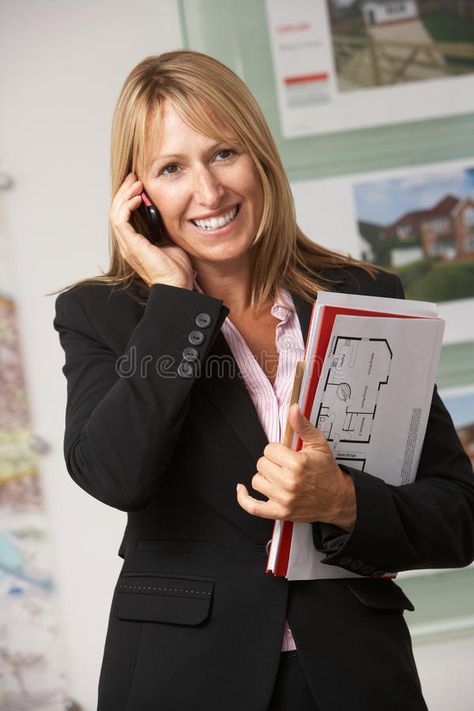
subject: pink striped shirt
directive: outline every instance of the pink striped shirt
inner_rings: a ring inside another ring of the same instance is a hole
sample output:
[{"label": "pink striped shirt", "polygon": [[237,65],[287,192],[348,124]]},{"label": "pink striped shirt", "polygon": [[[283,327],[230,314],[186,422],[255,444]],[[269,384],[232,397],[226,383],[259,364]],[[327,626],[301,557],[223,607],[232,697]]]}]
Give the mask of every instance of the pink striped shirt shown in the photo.
[{"label": "pink striped shirt", "polygon": [[[239,331],[227,317],[222,326],[223,333],[239,368],[269,442],[281,442],[284,433],[297,361],[303,360],[305,348],[299,320],[290,293],[283,289],[281,295],[276,298],[270,313],[280,321],[276,327],[275,342],[278,355],[278,365],[273,386],[253,355]],[[282,646],[282,652],[297,649],[288,622],[285,622]]]}]

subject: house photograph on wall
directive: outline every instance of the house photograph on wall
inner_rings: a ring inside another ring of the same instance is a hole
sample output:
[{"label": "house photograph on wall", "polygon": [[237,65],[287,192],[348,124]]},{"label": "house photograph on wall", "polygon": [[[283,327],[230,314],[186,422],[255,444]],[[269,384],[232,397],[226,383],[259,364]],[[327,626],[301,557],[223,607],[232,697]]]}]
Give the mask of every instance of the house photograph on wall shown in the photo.
[{"label": "house photograph on wall", "polygon": [[327,0],[332,37],[334,59],[339,92],[450,77],[474,73],[474,3],[455,0]]},{"label": "house photograph on wall", "polygon": [[361,248],[359,256],[396,273],[401,278],[407,298],[437,302],[447,306],[443,316],[456,324],[456,336],[443,345],[437,379],[443,398],[450,412],[467,453],[474,462],[474,346],[472,316],[474,308],[474,167],[456,167],[439,165],[409,171],[404,175],[357,183],[353,184],[353,195]]},{"label": "house photograph on wall", "polygon": [[389,268],[400,276],[408,298],[441,302],[474,297],[474,168],[457,169],[427,168],[399,177],[354,184],[354,195],[358,232],[360,236],[362,247],[360,256],[378,265]]}]

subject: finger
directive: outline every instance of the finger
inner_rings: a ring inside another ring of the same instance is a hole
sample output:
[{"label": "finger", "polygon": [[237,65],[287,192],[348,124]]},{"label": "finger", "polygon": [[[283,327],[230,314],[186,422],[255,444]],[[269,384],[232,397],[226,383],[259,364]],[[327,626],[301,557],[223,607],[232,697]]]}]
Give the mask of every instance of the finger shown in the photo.
[{"label": "finger", "polygon": [[120,248],[122,252],[127,252],[135,250],[141,245],[145,237],[136,232],[128,220],[113,225],[114,233],[117,239]]},{"label": "finger", "polygon": [[[122,202],[118,201],[111,206],[109,218],[115,235],[119,243],[120,249],[126,249],[130,247],[138,246],[143,239],[143,235],[138,234],[130,223],[131,213],[139,207],[141,203],[141,194],[139,193],[130,197]],[[135,183],[136,187],[130,189],[134,191],[141,190]]]},{"label": "finger", "polygon": [[129,220],[132,211],[138,207],[141,203],[142,184],[139,180],[129,186],[127,190],[117,193],[112,203],[110,211],[110,219],[113,225]]},{"label": "finger", "polygon": [[327,442],[326,438],[323,433],[314,426],[303,414],[297,403],[294,403],[290,408],[288,417],[290,425],[295,433],[303,440],[304,447],[312,446],[317,447],[326,446]]},{"label": "finger", "polygon": [[120,199],[130,188],[133,183],[137,181],[137,179],[134,173],[129,173],[125,178],[116,191],[114,196],[114,200],[118,198]]},{"label": "finger", "polygon": [[143,184],[141,180],[135,179],[126,189],[124,193],[125,197],[132,197],[137,194],[141,194],[143,191]]},{"label": "finger", "polygon": [[275,477],[277,477],[281,468],[278,464],[276,464],[268,458],[266,456],[262,456],[257,460],[256,467],[257,472],[259,472],[264,476],[271,480]]},{"label": "finger", "polygon": [[143,191],[143,184],[139,181],[135,181],[130,187],[124,194],[122,204],[125,205],[129,202],[139,196],[141,203],[141,195]]},{"label": "finger", "polygon": [[266,458],[273,463],[285,468],[290,468],[295,464],[298,453],[292,450],[288,447],[280,443],[270,443],[266,445],[263,453]]},{"label": "finger", "polygon": [[116,196],[121,196],[128,193],[132,188],[132,186],[136,185],[137,183],[141,183],[141,180],[137,178],[136,173],[130,172],[126,177],[122,183],[117,191]]},{"label": "finger", "polygon": [[119,187],[116,192],[111,203],[114,205],[120,204],[126,199],[135,194],[143,192],[143,185],[142,181],[138,179],[134,173],[129,173]]},{"label": "finger", "polygon": [[268,480],[265,476],[257,472],[253,477],[251,483],[252,488],[265,496],[270,499],[275,498],[274,494],[275,494],[274,490],[275,488],[272,482]]},{"label": "finger", "polygon": [[264,502],[256,499],[249,495],[246,487],[242,484],[237,484],[237,500],[240,506],[248,513],[252,515],[267,519],[273,519],[278,518],[278,507],[271,501]]},{"label": "finger", "polygon": [[278,467],[278,471],[272,475],[264,475],[258,472],[254,476],[251,483],[253,488],[266,496],[282,507],[287,507],[295,496],[305,487],[305,479],[300,473]]},{"label": "finger", "polygon": [[110,208],[109,215],[112,222],[119,220],[121,209],[126,201],[142,192],[142,185],[137,181],[129,181],[125,180],[119,188],[113,197]]},{"label": "finger", "polygon": [[128,223],[124,223],[119,230],[115,230],[116,240],[122,257],[128,264],[143,280],[148,285],[153,282],[153,278],[159,277],[162,269],[162,257],[157,262],[157,257],[160,250],[156,246],[152,245],[146,237],[134,231],[133,227]]}]

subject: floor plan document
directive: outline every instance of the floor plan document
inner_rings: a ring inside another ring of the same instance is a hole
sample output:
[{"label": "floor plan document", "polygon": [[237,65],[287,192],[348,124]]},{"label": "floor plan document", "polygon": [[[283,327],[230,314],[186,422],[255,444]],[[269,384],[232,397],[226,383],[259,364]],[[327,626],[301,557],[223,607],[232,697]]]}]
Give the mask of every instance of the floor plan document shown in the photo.
[{"label": "floor plan document", "polygon": [[[339,464],[364,471],[393,485],[407,484],[415,478],[427,422],[441,346],[444,322],[436,316],[435,305],[369,297],[350,297],[353,315],[341,295],[328,295],[328,304],[319,304],[319,314],[314,314],[308,342],[305,391],[298,401],[310,421],[324,433]],[[305,579],[351,577],[348,571],[321,563],[322,556],[314,549],[311,524],[276,522],[272,547],[277,547],[269,558],[268,569],[289,579]],[[334,296],[341,302],[335,305],[329,303]],[[293,441],[292,448],[298,449],[298,441]],[[308,351],[313,334],[312,352]],[[308,392],[311,400],[308,407]]]}]

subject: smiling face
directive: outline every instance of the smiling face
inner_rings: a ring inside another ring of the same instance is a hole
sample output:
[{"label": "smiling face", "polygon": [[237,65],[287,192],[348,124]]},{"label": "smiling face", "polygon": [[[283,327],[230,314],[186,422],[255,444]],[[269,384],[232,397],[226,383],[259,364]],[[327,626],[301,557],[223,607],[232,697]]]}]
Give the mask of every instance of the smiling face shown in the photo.
[{"label": "smiling face", "polygon": [[259,174],[250,155],[231,133],[227,141],[218,141],[193,129],[182,120],[170,102],[164,101],[160,110],[160,124],[157,144],[147,151],[147,163],[140,177],[149,196],[159,211],[168,234],[175,244],[187,251],[195,266],[211,263],[249,262],[249,249],[253,243],[260,224],[263,207],[263,193]]}]

